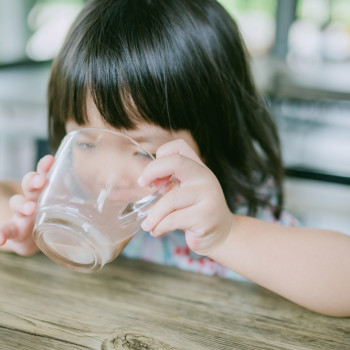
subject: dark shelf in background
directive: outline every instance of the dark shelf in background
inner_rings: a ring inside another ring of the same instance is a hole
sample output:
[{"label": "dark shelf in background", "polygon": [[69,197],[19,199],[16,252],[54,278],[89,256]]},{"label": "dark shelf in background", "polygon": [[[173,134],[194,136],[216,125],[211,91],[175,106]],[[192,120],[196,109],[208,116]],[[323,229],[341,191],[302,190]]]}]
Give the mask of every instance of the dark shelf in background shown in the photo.
[{"label": "dark shelf in background", "polygon": [[296,167],[298,166],[292,167],[293,166],[285,168],[285,174],[287,177],[303,179],[318,181],[346,185],[350,185],[350,175],[348,176],[334,174],[326,173],[312,169],[310,169],[303,167]]}]

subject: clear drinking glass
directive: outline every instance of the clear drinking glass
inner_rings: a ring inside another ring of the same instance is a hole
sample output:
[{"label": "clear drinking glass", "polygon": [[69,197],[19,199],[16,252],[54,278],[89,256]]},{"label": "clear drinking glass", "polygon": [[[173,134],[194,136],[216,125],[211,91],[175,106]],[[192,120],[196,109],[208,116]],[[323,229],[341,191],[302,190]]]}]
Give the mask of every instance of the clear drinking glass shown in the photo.
[{"label": "clear drinking glass", "polygon": [[151,207],[159,198],[173,187],[176,181],[172,178],[159,180],[156,185],[145,188],[138,185],[137,180],[144,168],[154,157],[145,149],[134,140],[122,134],[104,129],[87,128],[71,132],[65,136],[57,152],[55,162],[48,175],[50,181],[40,197],[35,218],[33,237],[40,250],[56,263],[77,271],[90,272],[99,270],[107,263],[115,259],[129,241],[140,229],[141,222],[147,215]]}]

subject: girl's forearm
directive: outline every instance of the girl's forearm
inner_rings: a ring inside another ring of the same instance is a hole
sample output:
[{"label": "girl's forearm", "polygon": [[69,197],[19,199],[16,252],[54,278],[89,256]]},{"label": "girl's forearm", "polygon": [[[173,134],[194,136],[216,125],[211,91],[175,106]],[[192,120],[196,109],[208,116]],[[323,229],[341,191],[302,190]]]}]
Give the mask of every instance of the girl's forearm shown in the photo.
[{"label": "girl's forearm", "polygon": [[292,228],[270,223],[247,217],[234,215],[232,228],[225,242],[209,256],[218,262],[260,285],[275,292],[296,303],[317,312],[335,316],[350,316],[350,237],[334,231],[303,228]]}]

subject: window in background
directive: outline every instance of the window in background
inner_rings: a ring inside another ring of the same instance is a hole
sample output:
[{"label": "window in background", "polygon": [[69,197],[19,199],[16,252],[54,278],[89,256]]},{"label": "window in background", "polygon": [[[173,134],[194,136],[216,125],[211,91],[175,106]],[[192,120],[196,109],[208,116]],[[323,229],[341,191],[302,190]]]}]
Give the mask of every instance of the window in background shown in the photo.
[{"label": "window in background", "polygon": [[56,55],[62,44],[68,30],[71,24],[79,12],[84,2],[81,0],[62,0],[58,1],[50,0],[39,0],[31,10],[28,17],[28,24],[32,34],[29,39],[26,46],[26,53],[29,58],[36,61],[40,61],[53,59]]},{"label": "window in background", "polygon": [[60,47],[70,25],[84,4],[84,0],[0,0],[0,65],[16,63],[27,61],[47,61],[52,59],[57,53]]},{"label": "window in background", "polygon": [[350,0],[299,0],[297,7],[296,20],[291,26],[289,32],[289,50],[287,58],[289,62],[319,63],[324,62],[344,62],[350,60]]},{"label": "window in background", "polygon": [[237,22],[247,47],[251,55],[255,56],[268,53],[273,48],[275,40],[275,34],[276,22],[275,20],[277,4],[277,0],[218,0],[221,3]]}]

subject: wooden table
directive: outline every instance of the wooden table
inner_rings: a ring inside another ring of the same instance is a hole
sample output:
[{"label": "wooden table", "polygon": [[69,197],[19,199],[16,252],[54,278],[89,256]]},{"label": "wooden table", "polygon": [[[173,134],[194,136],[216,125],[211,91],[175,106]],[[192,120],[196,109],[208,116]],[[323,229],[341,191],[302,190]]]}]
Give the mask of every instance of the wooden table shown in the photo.
[{"label": "wooden table", "polygon": [[207,349],[212,350],[235,349],[318,349],[350,349],[350,318],[335,318],[322,316],[301,308],[266,290],[251,283],[234,281],[190,273],[167,267],[120,258],[97,273],[89,274],[77,273],[58,266],[41,254],[26,258],[7,253],[0,253],[0,350],[35,349],[41,350],[66,349],[87,349],[188,350]]}]

